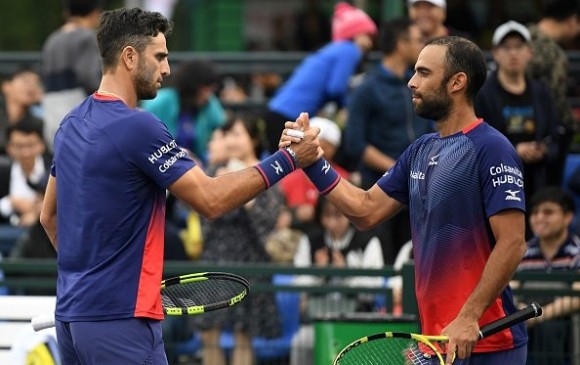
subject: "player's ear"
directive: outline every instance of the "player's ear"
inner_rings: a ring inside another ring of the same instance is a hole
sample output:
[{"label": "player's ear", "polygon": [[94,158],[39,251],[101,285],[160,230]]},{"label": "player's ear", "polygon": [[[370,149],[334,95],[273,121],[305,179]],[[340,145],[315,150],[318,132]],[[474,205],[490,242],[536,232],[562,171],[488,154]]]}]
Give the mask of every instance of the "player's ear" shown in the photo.
[{"label": "player's ear", "polygon": [[450,78],[448,86],[450,87],[450,90],[453,94],[453,92],[457,92],[463,90],[467,88],[467,77],[466,73],[462,72],[459,72],[455,74]]},{"label": "player's ear", "polygon": [[128,70],[132,70],[137,67],[138,61],[138,53],[134,47],[130,46],[127,46],[122,50],[121,55],[121,61],[125,66]]}]

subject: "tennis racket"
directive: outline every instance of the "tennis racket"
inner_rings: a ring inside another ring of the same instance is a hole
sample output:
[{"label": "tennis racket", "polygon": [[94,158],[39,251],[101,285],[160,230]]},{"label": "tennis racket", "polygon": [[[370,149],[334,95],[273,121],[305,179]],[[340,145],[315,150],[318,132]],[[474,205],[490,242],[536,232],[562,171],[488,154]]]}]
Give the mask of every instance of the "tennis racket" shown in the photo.
[{"label": "tennis racket", "polygon": [[[185,275],[163,280],[161,284],[161,294],[163,310],[166,315],[178,316],[183,315],[194,315],[229,307],[235,305],[243,300],[248,295],[250,288],[248,281],[244,278],[234,274],[221,272],[205,272]],[[55,326],[54,314],[34,316],[31,320],[32,328],[37,331]]]},{"label": "tennis racket", "polygon": [[[438,345],[448,341],[448,336],[434,336],[409,333],[385,332],[363,337],[353,342],[340,351],[333,361],[333,365],[423,365],[432,364],[431,359],[435,356],[441,365],[445,364]],[[540,316],[543,311],[538,303],[534,303],[529,306],[493,322],[481,328],[479,334],[479,339],[489,336],[528,319]],[[432,354],[428,355],[424,353],[427,348],[431,350]]]}]

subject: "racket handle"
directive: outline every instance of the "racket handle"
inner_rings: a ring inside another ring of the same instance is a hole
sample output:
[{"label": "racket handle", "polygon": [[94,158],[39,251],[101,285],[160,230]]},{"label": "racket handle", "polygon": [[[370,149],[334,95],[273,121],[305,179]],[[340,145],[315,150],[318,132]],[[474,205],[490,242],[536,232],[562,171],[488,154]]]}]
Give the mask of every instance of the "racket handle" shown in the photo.
[{"label": "racket handle", "polygon": [[489,324],[481,328],[479,333],[480,339],[491,335],[501,331],[523,321],[536,317],[542,316],[542,308],[536,301],[528,306],[520,310],[500,319]]},{"label": "racket handle", "polygon": [[31,324],[34,331],[37,332],[44,329],[51,328],[55,326],[55,319],[54,314],[43,314],[45,315],[40,315],[36,316],[31,319]]}]

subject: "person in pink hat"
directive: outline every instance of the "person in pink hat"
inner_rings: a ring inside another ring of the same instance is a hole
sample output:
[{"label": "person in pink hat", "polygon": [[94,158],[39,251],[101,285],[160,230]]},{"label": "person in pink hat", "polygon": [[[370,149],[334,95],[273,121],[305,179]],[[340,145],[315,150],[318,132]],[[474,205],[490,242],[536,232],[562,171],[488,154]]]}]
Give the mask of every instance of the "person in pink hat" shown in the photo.
[{"label": "person in pink hat", "polygon": [[278,90],[268,105],[268,110],[264,118],[266,122],[266,130],[269,144],[268,149],[273,152],[278,149],[278,141],[286,121],[293,120],[302,112],[306,112],[311,116],[315,116],[326,103],[332,101],[336,102],[339,108],[343,106],[348,92],[348,81],[355,72],[365,53],[371,50],[373,43],[373,37],[377,32],[377,28],[373,20],[363,11],[344,2],[336,4],[332,20],[332,41],[303,60],[297,67],[289,78]]}]

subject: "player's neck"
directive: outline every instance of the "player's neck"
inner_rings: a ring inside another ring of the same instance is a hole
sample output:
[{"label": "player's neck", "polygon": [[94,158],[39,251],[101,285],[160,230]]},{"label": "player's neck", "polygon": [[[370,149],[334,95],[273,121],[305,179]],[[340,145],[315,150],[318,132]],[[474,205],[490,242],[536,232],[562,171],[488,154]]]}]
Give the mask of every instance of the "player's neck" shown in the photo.
[{"label": "player's neck", "polygon": [[466,104],[463,106],[459,107],[455,104],[452,108],[448,116],[444,119],[435,122],[438,130],[441,137],[446,137],[450,135],[454,134],[464,129],[470,125],[478,119],[476,116],[472,105]]},{"label": "player's neck", "polygon": [[[101,83],[97,92],[103,95],[117,98],[121,100],[128,106],[131,108],[135,108],[137,105],[137,99],[136,94],[134,90],[132,90],[132,85],[130,81],[123,81],[117,80],[121,77],[115,74],[107,73],[102,77]],[[124,86],[129,84],[130,88],[126,86]]]}]

